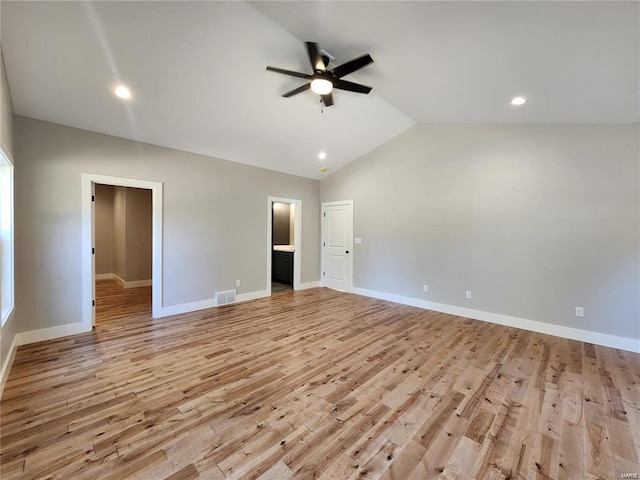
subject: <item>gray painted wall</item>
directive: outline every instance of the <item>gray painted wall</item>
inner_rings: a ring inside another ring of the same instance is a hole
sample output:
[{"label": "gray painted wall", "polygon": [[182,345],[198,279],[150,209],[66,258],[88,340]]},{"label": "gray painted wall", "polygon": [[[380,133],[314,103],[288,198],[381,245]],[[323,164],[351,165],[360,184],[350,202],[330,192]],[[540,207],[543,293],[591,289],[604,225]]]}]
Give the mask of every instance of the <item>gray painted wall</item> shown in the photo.
[{"label": "gray painted wall", "polygon": [[114,229],[114,188],[109,185],[95,184],[95,274],[110,274],[114,272],[113,265]]},{"label": "gray painted wall", "polygon": [[[379,291],[630,338],[640,338],[640,267],[639,126],[417,125],[322,181],[322,201],[354,199],[354,236],[362,238],[362,244],[354,246],[354,286]],[[576,305],[585,307],[585,319],[574,317]],[[465,300],[465,290],[472,290],[472,300]],[[422,293],[423,283],[429,284],[429,293]]]},{"label": "gray painted wall", "polygon": [[97,184],[95,190],[95,241],[96,249],[95,262],[96,274],[114,273],[124,281],[150,280],[152,276],[152,195],[151,190]]},{"label": "gray painted wall", "polygon": [[12,154],[13,154],[13,107],[2,51],[0,46],[0,131],[0,144]]},{"label": "gray painted wall", "polygon": [[[0,144],[4,150],[8,152],[13,158],[15,171],[15,165],[17,162],[13,153],[13,109],[11,96],[7,79],[1,46],[0,44]],[[6,361],[10,352],[10,348],[13,342],[16,331],[16,314],[14,308],[14,313],[8,318],[6,324],[0,328],[0,367],[4,367]],[[15,245],[14,254],[20,250],[20,246]],[[16,225],[20,221],[16,216],[13,221]]]},{"label": "gray painted wall", "polygon": [[114,187],[113,222],[113,230],[114,234],[113,249],[113,273],[122,280],[126,281],[126,204],[126,191],[125,187]]},{"label": "gray painted wall", "polygon": [[131,188],[126,188],[125,192],[126,198],[125,232],[126,252],[126,268],[124,280],[128,282],[143,280],[150,280],[152,276],[152,191],[147,189]]},{"label": "gray painted wall", "polygon": [[164,182],[164,256],[164,305],[168,306],[211,299],[216,291],[234,289],[236,279],[243,281],[239,293],[258,291],[266,288],[268,196],[302,199],[303,204],[302,239],[302,282],[319,281],[320,184],[316,181],[222,160],[144,144],[17,116],[14,120],[15,155],[21,160],[16,167],[16,216],[21,220],[16,226],[16,243],[24,247],[17,251],[16,270],[21,272],[17,280],[17,309],[20,313],[19,331],[28,331],[81,321],[81,221],[80,176],[83,172]]}]

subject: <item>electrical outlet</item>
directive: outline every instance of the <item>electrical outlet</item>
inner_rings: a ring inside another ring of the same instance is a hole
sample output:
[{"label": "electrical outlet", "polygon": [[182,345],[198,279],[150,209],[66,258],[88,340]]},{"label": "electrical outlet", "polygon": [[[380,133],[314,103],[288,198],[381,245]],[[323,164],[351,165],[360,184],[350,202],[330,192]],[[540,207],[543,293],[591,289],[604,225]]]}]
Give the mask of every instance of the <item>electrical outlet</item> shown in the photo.
[{"label": "electrical outlet", "polygon": [[576,307],[575,310],[575,316],[578,317],[584,317],[584,308],[582,307]]},{"label": "electrical outlet", "polygon": [[471,299],[472,297],[472,292],[470,291],[466,291],[466,295],[465,293],[466,299]]},{"label": "electrical outlet", "polygon": [[426,284],[423,285],[423,290],[424,292],[428,292],[429,290],[428,285]]},{"label": "electrical outlet", "polygon": [[241,286],[241,282],[240,280],[236,280],[236,287],[240,287]]}]

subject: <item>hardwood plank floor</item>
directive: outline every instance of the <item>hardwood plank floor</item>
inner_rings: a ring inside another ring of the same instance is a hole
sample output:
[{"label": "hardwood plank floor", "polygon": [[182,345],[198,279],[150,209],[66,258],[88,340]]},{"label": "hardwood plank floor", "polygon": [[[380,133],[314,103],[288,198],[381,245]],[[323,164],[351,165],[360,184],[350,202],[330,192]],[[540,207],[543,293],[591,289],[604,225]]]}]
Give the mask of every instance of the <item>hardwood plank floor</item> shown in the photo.
[{"label": "hardwood plank floor", "polygon": [[158,320],[150,320],[150,288],[124,290],[114,284],[99,282],[98,324],[95,332],[19,347],[0,406],[1,479],[196,479],[378,478],[383,479],[612,479],[640,472],[640,355],[323,289],[278,293],[269,298]]}]

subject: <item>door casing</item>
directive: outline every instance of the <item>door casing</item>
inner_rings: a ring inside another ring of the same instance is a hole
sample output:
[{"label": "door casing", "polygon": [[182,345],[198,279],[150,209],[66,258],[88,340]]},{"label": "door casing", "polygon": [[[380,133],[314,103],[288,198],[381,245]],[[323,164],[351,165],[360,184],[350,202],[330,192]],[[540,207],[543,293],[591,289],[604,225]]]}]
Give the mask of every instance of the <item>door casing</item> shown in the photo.
[{"label": "door casing", "polygon": [[273,217],[273,213],[272,204],[275,202],[291,204],[295,205],[294,222],[294,252],[293,259],[294,263],[293,280],[293,289],[298,291],[301,287],[301,275],[302,243],[302,200],[285,198],[272,196],[267,196],[267,271],[266,287],[267,295],[271,296],[272,260],[272,255],[273,249],[272,245]]},{"label": "door casing", "polygon": [[95,324],[95,307],[93,303],[95,299],[95,258],[92,252],[95,247],[95,204],[91,197],[95,194],[95,183],[118,186],[148,189],[152,190],[152,318],[162,318],[163,297],[162,299],[163,285],[162,258],[163,247],[162,240],[162,228],[163,184],[158,182],[85,173],[81,173],[82,211],[82,306],[82,322],[86,327],[88,332]]}]

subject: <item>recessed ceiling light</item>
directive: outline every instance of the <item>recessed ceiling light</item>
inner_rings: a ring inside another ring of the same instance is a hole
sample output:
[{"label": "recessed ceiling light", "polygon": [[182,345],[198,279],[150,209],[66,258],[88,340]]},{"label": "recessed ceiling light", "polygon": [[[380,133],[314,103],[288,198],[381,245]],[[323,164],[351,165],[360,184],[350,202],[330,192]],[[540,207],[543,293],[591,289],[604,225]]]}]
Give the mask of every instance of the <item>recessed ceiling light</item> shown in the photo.
[{"label": "recessed ceiling light", "polygon": [[327,154],[324,152],[319,152],[318,157],[320,160],[324,160],[326,158]]},{"label": "recessed ceiling light", "polygon": [[129,89],[126,86],[122,85],[118,85],[114,90],[115,95],[123,99],[127,99],[131,98],[131,93]]},{"label": "recessed ceiling light", "polygon": [[526,99],[523,97],[517,96],[519,97],[515,97],[510,101],[511,105],[518,106],[522,105],[526,103]]}]

